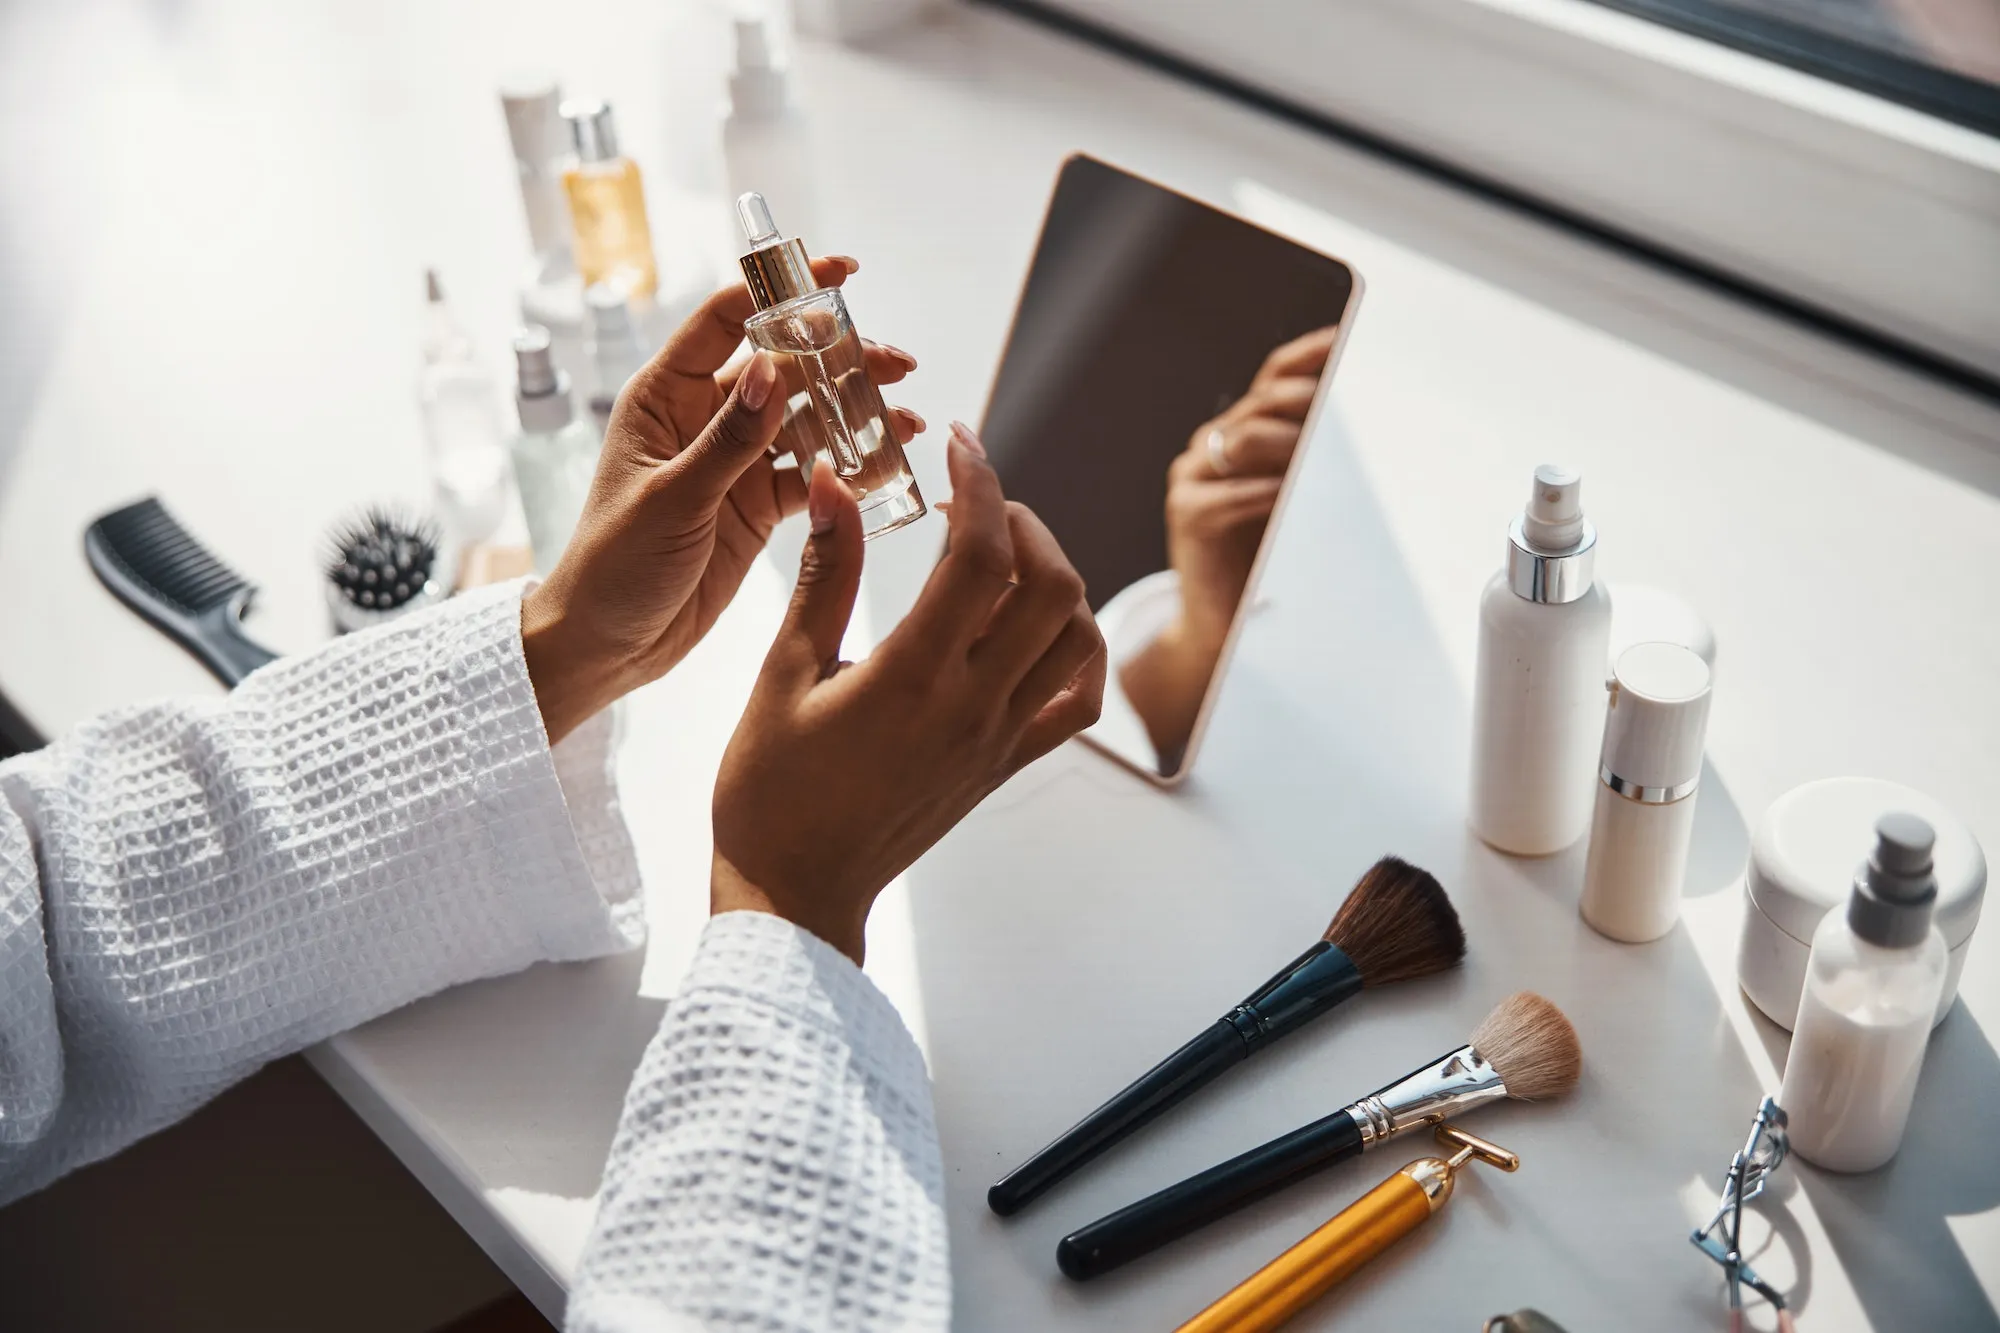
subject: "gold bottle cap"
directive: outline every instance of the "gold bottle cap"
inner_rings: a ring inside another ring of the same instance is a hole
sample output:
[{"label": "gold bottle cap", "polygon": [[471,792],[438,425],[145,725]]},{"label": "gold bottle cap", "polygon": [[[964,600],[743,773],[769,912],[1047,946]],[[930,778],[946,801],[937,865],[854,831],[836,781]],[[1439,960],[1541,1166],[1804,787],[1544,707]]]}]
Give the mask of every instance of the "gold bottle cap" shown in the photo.
[{"label": "gold bottle cap", "polygon": [[750,249],[738,260],[750,292],[760,310],[818,289],[802,240],[782,237],[773,221],[767,204],[762,195],[752,192],[740,196],[736,202],[738,217]]}]

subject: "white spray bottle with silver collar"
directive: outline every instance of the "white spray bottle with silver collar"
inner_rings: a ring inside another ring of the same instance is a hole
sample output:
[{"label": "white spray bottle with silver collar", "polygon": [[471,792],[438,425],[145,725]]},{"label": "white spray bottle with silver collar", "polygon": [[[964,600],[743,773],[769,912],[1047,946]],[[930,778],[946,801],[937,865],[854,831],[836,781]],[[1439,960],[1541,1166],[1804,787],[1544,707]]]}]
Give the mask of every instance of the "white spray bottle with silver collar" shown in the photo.
[{"label": "white spray bottle with silver collar", "polygon": [[1579,473],[1546,463],[1536,469],[1528,506],[1510,527],[1506,566],[1488,584],[1482,597],[1474,690],[1470,825],[1481,838],[1499,850],[1519,855],[1543,855],[1564,849],[1584,834],[1592,813],[1606,706],[1605,667],[1610,629],[1610,601],[1594,579],[1596,531],[1582,513]]}]

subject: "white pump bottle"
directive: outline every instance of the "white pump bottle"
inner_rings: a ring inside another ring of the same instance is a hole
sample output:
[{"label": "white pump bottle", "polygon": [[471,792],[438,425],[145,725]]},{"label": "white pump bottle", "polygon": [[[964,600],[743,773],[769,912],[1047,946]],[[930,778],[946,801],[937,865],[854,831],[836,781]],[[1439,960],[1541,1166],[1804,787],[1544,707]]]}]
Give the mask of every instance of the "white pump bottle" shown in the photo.
[{"label": "white pump bottle", "polygon": [[1579,473],[1546,463],[1536,469],[1528,506],[1510,527],[1506,567],[1493,577],[1482,596],[1474,692],[1470,824],[1482,839],[1502,852],[1542,856],[1568,847],[1586,831],[1594,802],[1606,707],[1606,664],[1610,626],[1610,600],[1594,578],[1596,531],[1581,509]]},{"label": "white pump bottle", "polygon": [[735,66],[728,79],[729,103],[721,133],[729,198],[752,192],[764,195],[774,212],[786,218],[794,235],[826,244],[820,225],[811,125],[793,98],[788,70],[773,49],[771,23],[764,17],[753,14],[734,19]]}]

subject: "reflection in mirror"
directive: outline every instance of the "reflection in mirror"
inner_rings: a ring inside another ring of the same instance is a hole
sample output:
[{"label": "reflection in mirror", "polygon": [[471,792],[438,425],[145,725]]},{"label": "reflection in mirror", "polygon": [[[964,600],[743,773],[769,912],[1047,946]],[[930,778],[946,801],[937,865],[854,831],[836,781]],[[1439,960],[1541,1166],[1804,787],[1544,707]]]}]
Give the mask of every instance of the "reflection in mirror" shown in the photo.
[{"label": "reflection in mirror", "polygon": [[981,432],[1007,493],[1042,517],[1082,575],[1112,656],[1103,719],[1085,736],[1148,775],[1172,780],[1190,764],[1209,702],[1216,692],[1230,630],[1251,591],[1252,573],[1355,291],[1346,265],[1088,157],[1066,163],[1047,215]]}]

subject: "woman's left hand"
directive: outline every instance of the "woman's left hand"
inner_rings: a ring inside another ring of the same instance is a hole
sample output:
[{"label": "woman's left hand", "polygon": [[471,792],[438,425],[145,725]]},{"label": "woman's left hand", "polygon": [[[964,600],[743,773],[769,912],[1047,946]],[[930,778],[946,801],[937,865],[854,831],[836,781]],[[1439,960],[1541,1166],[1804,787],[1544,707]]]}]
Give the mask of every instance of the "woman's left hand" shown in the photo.
[{"label": "woman's left hand", "polygon": [[[767,451],[780,432],[789,391],[773,358],[764,352],[725,372],[756,306],[740,284],[713,294],[626,387],[613,411],[593,483],[576,531],[548,579],[523,600],[522,633],[528,668],[551,744],[621,695],[664,674],[696,645],[726,606],[778,521],[805,506],[805,479],[793,469],[775,467]],[[901,381],[915,366],[914,359],[894,348],[869,343],[865,367],[878,387]],[[859,265],[838,257],[813,261],[813,274],[822,286],[840,286]],[[891,411],[894,433],[905,443],[925,426],[915,413],[899,408]]]}]

